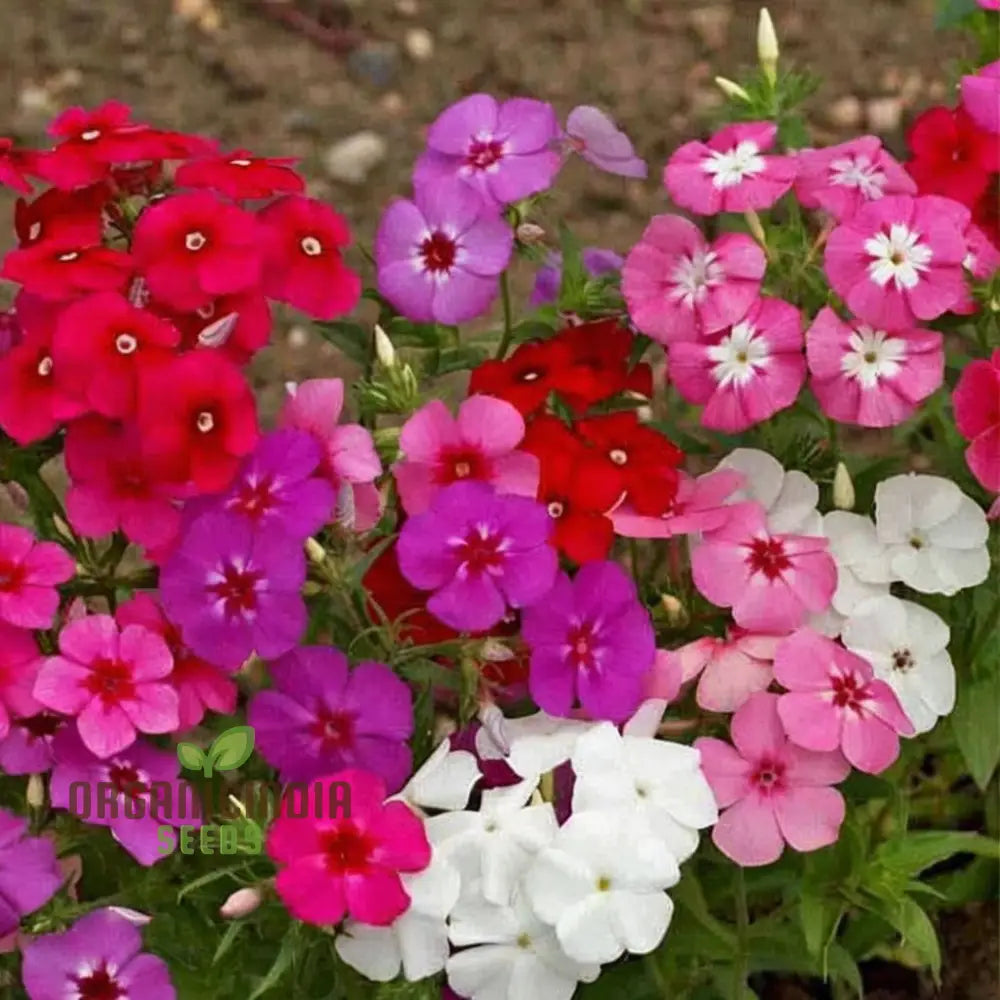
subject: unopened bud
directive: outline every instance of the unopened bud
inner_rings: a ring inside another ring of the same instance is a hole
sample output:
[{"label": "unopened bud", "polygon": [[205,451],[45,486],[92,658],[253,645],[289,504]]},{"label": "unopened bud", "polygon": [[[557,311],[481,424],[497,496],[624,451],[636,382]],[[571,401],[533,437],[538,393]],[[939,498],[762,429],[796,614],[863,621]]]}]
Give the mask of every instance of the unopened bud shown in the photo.
[{"label": "unopened bud", "polygon": [[676,596],[669,594],[662,594],[660,600],[667,622],[672,625],[678,626],[682,626],[688,623],[689,619],[688,613],[684,605]]},{"label": "unopened bud", "polygon": [[745,219],[752,235],[759,242],[762,247],[766,248],[767,243],[765,230],[758,214],[752,209],[745,211]]},{"label": "unopened bud", "polygon": [[319,582],[308,580],[303,584],[302,591],[303,596],[308,597],[316,596],[323,592],[324,588]]},{"label": "unopened bud", "polygon": [[379,363],[383,368],[390,369],[396,365],[397,361],[397,354],[391,340],[379,324],[375,324],[374,329],[374,348],[376,357]]},{"label": "unopened bud", "polygon": [[758,59],[765,75],[772,85],[777,81],[777,66],[780,53],[778,41],[773,22],[767,8],[761,8],[758,25],[757,40]]},{"label": "unopened bud", "polygon": [[546,238],[546,233],[544,229],[536,224],[528,222],[524,222],[519,225],[516,230],[516,237],[519,242],[526,245],[535,245],[542,242]]},{"label": "unopened bud", "polygon": [[846,465],[842,462],[838,462],[835,472],[833,483],[833,503],[836,508],[849,511],[854,508],[856,500],[854,484]]},{"label": "unopened bud", "polygon": [[725,77],[717,76],[714,81],[727,97],[736,100],[740,100],[750,104],[752,99],[749,93],[739,84]]},{"label": "unopened bud", "polygon": [[305,549],[308,560],[316,565],[323,565],[328,555],[322,545],[310,536],[305,543]]},{"label": "unopened bud", "polygon": [[26,796],[26,800],[29,807],[33,809],[41,809],[45,803],[45,787],[44,780],[41,774],[30,774],[27,785]]},{"label": "unopened bud", "polygon": [[14,481],[10,481],[2,485],[3,492],[15,511],[21,514],[27,513],[30,507],[30,498],[27,492],[21,484]]},{"label": "unopened bud", "polygon": [[435,716],[433,728],[433,740],[435,745],[448,738],[458,730],[458,725],[455,719],[451,716],[444,713],[439,713]]},{"label": "unopened bud", "polygon": [[480,654],[485,661],[492,662],[507,662],[515,658],[514,652],[500,640],[493,637],[487,637],[483,642],[480,650]]},{"label": "unopened bud", "polygon": [[990,300],[989,304],[991,311],[995,313],[1000,312],[1000,297],[994,297]]},{"label": "unopened bud", "polygon": [[58,533],[69,540],[74,540],[74,535],[70,527],[66,524],[64,520],[57,515],[52,516],[53,525]]},{"label": "unopened bud", "polygon": [[261,891],[255,887],[250,888],[242,888],[232,893],[223,904],[219,911],[220,916],[228,920],[242,918],[251,914],[260,906],[263,897]]}]

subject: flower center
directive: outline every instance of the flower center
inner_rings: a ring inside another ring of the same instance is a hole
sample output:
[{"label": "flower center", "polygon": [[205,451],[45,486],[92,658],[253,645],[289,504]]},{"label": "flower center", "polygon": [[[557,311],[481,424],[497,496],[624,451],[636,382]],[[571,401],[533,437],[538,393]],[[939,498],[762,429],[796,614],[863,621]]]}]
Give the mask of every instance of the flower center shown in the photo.
[{"label": "flower center", "polygon": [[714,151],[702,161],[702,169],[712,176],[712,183],[716,188],[723,189],[737,186],[749,177],[753,177],[764,171],[766,164],[756,143],[746,139],[728,151],[722,152]]},{"label": "flower center", "polygon": [[228,618],[251,617],[256,613],[258,602],[258,590],[264,589],[260,586],[264,575],[257,571],[231,563],[220,568],[216,576],[210,579],[207,589],[222,605],[224,615]]},{"label": "flower center", "polygon": [[26,718],[19,718],[12,720],[14,725],[20,726],[27,734],[29,744],[37,740],[48,740],[58,732],[66,721],[64,717],[47,712],[43,712]]},{"label": "flower center", "polygon": [[39,221],[35,221],[30,225],[28,232],[28,240],[32,242],[37,240],[41,234],[42,230],[42,223]]},{"label": "flower center", "polygon": [[105,705],[114,705],[122,701],[134,698],[136,691],[132,676],[131,665],[123,661],[106,658],[98,658],[91,664],[91,670],[83,684],[87,691],[100,698]]},{"label": "flower center", "polygon": [[340,711],[331,711],[323,707],[318,710],[316,720],[310,727],[310,734],[315,738],[321,741],[324,751],[339,749],[353,745],[354,739],[354,715],[348,712]]},{"label": "flower center", "polygon": [[829,165],[830,184],[857,189],[866,200],[876,200],[882,198],[887,180],[886,174],[865,155],[855,157],[851,156],[835,160]]},{"label": "flower center", "polygon": [[919,534],[915,533],[910,536],[909,544],[912,549],[919,551],[924,547],[925,541]]},{"label": "flower center", "polygon": [[135,336],[130,333],[120,333],[115,340],[115,346],[117,351],[121,354],[127,356],[135,352],[138,346],[138,342]]},{"label": "flower center", "polygon": [[133,765],[125,761],[114,760],[108,769],[108,781],[113,787],[116,793],[126,795],[132,798],[136,798],[147,790],[145,776]]},{"label": "flower center", "polygon": [[611,890],[612,881],[610,877],[606,876],[600,876],[596,882],[596,889],[600,892],[607,892]]},{"label": "flower center", "polygon": [[51,356],[44,356],[39,362],[36,370],[37,370],[38,375],[44,378],[49,376],[51,374],[53,367],[53,362]]},{"label": "flower center", "polygon": [[85,976],[75,977],[76,996],[73,1000],[123,1000],[127,994],[114,977],[115,968],[102,962],[101,966]]},{"label": "flower center", "polygon": [[900,672],[906,672],[913,668],[915,664],[914,658],[909,649],[904,648],[894,651],[892,655],[892,661],[893,669]]},{"label": "flower center", "polygon": [[566,652],[571,666],[579,670],[590,670],[598,665],[599,651],[595,625],[591,622],[581,622],[570,627],[567,633],[566,642]]},{"label": "flower center", "polygon": [[321,255],[323,251],[323,247],[320,241],[315,236],[304,236],[300,242],[300,246],[303,252],[308,256],[317,256]]},{"label": "flower center", "polygon": [[556,500],[548,502],[546,509],[550,517],[557,519],[563,515],[565,511],[565,506],[563,502]]},{"label": "flower center", "polygon": [[871,259],[868,265],[869,276],[874,283],[883,288],[892,283],[897,290],[910,290],[920,282],[922,272],[928,271],[934,252],[926,243],[921,242],[921,235],[902,223],[893,223],[888,232],[880,232],[865,241],[864,248]]},{"label": "flower center", "polygon": [[504,145],[501,141],[475,139],[470,142],[466,157],[466,166],[474,170],[487,170],[499,162],[504,156]]},{"label": "flower center", "polygon": [[57,260],[61,262],[71,262],[77,259],[80,255],[78,251],[68,251],[57,256]]},{"label": "flower center", "polygon": [[488,525],[480,524],[463,539],[456,539],[453,543],[458,550],[460,560],[459,575],[466,575],[487,573],[494,576],[500,575],[505,561],[505,554],[510,545],[509,540],[494,533]]},{"label": "flower center", "polygon": [[848,349],[841,357],[841,369],[848,378],[853,378],[865,389],[872,389],[883,378],[890,379],[898,375],[906,358],[906,343],[903,338],[891,336],[884,331],[861,325],[852,332],[848,341]]},{"label": "flower center", "polygon": [[215,426],[215,419],[214,414],[210,411],[200,411],[196,418],[196,427],[199,432],[203,434],[207,434],[213,430]]},{"label": "flower center", "polygon": [[335,829],[321,834],[321,847],[326,859],[327,868],[331,873],[346,874],[361,872],[367,868],[375,845],[371,838],[357,828],[353,823],[345,822]]},{"label": "flower center", "polygon": [[856,678],[852,673],[844,676],[836,676],[832,677],[833,703],[837,708],[845,708],[860,713],[863,703],[868,697],[863,684],[859,684]]},{"label": "flower center", "polygon": [[709,360],[713,362],[712,374],[722,389],[731,384],[744,385],[753,379],[769,363],[770,349],[765,338],[757,335],[756,329],[748,323],[742,322],[733,327],[729,333],[723,337],[719,343],[708,348],[707,353]]},{"label": "flower center", "polygon": [[711,251],[697,250],[691,255],[683,255],[676,264],[670,278],[668,297],[673,300],[682,303],[689,308],[704,301],[707,296],[709,289],[722,283],[725,278],[725,272],[715,253]]},{"label": "flower center", "polygon": [[773,580],[777,578],[791,566],[791,561],[787,555],[782,541],[778,538],[755,538],[750,544],[745,547],[749,550],[746,558],[746,562],[752,574],[761,573],[769,580]]},{"label": "flower center", "polygon": [[478,452],[473,449],[459,446],[453,449],[446,449],[440,454],[435,473],[435,479],[440,483],[445,484],[466,479],[489,479],[491,472],[489,462]]},{"label": "flower center", "polygon": [[229,161],[231,166],[243,167],[247,167],[251,165],[251,161],[248,159],[234,159]]},{"label": "flower center", "polygon": [[521,949],[526,950],[530,948],[532,944],[532,940],[529,934],[525,932],[521,932],[518,936],[516,940],[517,947]]},{"label": "flower center", "polygon": [[535,381],[542,377],[542,372],[535,369],[529,369],[519,374],[518,378],[520,381],[530,383]]},{"label": "flower center", "polygon": [[186,234],[184,242],[186,247],[189,251],[196,252],[201,250],[207,244],[207,239],[204,234],[199,231],[193,231]]},{"label": "flower center", "polygon": [[619,466],[623,466],[627,464],[628,460],[628,455],[625,450],[618,448],[610,449],[609,456],[610,460],[615,464]]},{"label": "flower center", "polygon": [[768,795],[782,786],[785,772],[785,765],[781,762],[765,758],[760,761],[751,776],[751,781],[761,793]]},{"label": "flower center", "polygon": [[464,461],[459,461],[454,464],[453,471],[456,478],[467,478],[471,472],[471,467],[469,463]]},{"label": "flower center", "polygon": [[100,137],[101,131],[97,129],[91,129],[81,133],[79,137],[82,141],[90,142],[94,141]]},{"label": "flower center", "polygon": [[277,500],[274,487],[273,477],[265,476],[258,480],[251,476],[243,480],[237,487],[236,495],[230,499],[226,505],[229,509],[242,514],[253,520],[259,520],[264,515],[277,507]]},{"label": "flower center", "polygon": [[449,272],[454,263],[456,255],[456,246],[455,241],[439,230],[436,230],[421,243],[420,254],[423,260],[424,269],[434,274],[445,274]]},{"label": "flower center", "polygon": [[13,593],[17,591],[22,587],[25,576],[25,568],[20,564],[4,560],[0,562],[0,593]]}]

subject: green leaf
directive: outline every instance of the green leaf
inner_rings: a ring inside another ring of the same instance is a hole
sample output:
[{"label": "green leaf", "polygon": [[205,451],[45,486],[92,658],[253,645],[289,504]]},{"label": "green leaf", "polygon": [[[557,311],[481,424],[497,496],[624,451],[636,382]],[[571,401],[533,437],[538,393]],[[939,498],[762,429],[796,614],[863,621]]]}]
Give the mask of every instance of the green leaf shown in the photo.
[{"label": "green leaf", "polygon": [[237,726],[225,731],[218,736],[210,747],[208,756],[211,766],[218,771],[226,771],[235,770],[248,760],[254,748],[254,730],[249,726]]},{"label": "green leaf", "polygon": [[956,707],[949,720],[957,743],[973,778],[981,790],[985,790],[1000,760],[1000,677],[992,676],[978,679],[960,685]]},{"label": "green leaf", "polygon": [[904,943],[913,949],[921,961],[930,968],[935,979],[938,979],[941,966],[941,953],[936,931],[928,915],[917,902],[910,897],[906,896],[898,900],[881,899],[866,896],[865,905],[893,927],[900,934]]},{"label": "green leaf", "polygon": [[372,350],[372,335],[370,331],[356,322],[340,320],[329,322],[317,323],[316,326],[322,336],[351,360],[362,367],[366,366]]},{"label": "green leaf", "polygon": [[954,27],[979,8],[976,0],[941,0],[935,19],[935,27],[940,28]]},{"label": "green leaf", "polygon": [[296,948],[298,937],[293,931],[284,936],[281,947],[275,960],[267,973],[246,1000],[256,1000],[264,994],[278,985],[294,962]]},{"label": "green leaf", "polygon": [[918,831],[882,844],[875,853],[875,860],[886,867],[912,876],[959,853],[967,853],[1000,860],[1000,842],[979,834],[953,831]]},{"label": "green leaf", "polygon": [[225,955],[235,943],[236,939],[248,925],[246,921],[241,920],[237,920],[230,923],[215,952],[211,964],[216,965]]},{"label": "green leaf", "polygon": [[583,262],[581,244],[569,228],[560,223],[560,247],[562,259],[562,271],[558,302],[561,311],[579,312],[583,302],[587,276]]},{"label": "green leaf", "polygon": [[201,771],[204,766],[206,758],[203,750],[195,744],[187,742],[179,742],[176,749],[178,759],[184,769]]},{"label": "green leaf", "polygon": [[858,998],[862,1000],[864,993],[864,985],[859,967],[851,955],[840,944],[834,943],[830,946],[828,953],[828,961],[830,974],[846,983]]}]

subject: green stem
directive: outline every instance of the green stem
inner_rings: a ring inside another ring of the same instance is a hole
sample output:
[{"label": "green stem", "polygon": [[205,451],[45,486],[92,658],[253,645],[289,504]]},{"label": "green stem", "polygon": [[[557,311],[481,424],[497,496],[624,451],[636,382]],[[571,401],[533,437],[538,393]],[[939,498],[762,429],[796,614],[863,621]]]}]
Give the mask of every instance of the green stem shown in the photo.
[{"label": "green stem", "polygon": [[749,950],[748,946],[749,916],[744,869],[737,866],[735,888],[735,898],[737,925],[737,953],[734,965],[733,990],[732,1000],[743,1000],[745,993],[748,970]]},{"label": "green stem", "polygon": [[510,345],[513,335],[512,312],[508,272],[504,271],[500,277],[500,285],[504,323],[503,334],[495,355],[496,359],[503,360]]}]

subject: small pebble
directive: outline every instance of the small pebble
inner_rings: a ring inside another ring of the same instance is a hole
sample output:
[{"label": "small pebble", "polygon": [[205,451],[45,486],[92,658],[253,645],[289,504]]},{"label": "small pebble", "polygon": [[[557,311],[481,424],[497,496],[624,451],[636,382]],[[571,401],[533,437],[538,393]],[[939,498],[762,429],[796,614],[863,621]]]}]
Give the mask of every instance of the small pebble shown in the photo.
[{"label": "small pebble", "polygon": [[410,57],[417,62],[422,62],[430,59],[434,51],[434,40],[430,32],[423,28],[412,28],[407,31],[404,40],[405,49]]},{"label": "small pebble", "polygon": [[379,101],[379,106],[382,111],[388,115],[393,116],[397,116],[403,111],[405,104],[401,95],[395,91],[391,91],[382,96]]},{"label": "small pebble", "polygon": [[329,147],[324,155],[323,160],[327,174],[335,180],[350,184],[360,184],[364,182],[372,170],[385,159],[387,152],[387,142],[382,136],[372,130],[363,130],[345,138]]},{"label": "small pebble", "polygon": [[903,108],[902,103],[898,97],[882,97],[869,100],[866,106],[866,115],[869,128],[876,132],[883,133],[892,132],[899,128],[902,118]]},{"label": "small pebble", "polygon": [[691,27],[707,49],[714,51],[722,48],[726,42],[732,17],[732,11],[728,6],[716,5],[695,8],[689,15]]},{"label": "small pebble", "polygon": [[287,342],[290,348],[298,350],[303,348],[309,343],[309,333],[302,327],[298,326],[294,326],[288,331],[287,338]]},{"label": "small pebble", "polygon": [[399,60],[397,47],[391,43],[369,43],[353,51],[348,58],[347,65],[351,74],[361,81],[381,89],[390,87],[398,75]]},{"label": "small pebble", "polygon": [[415,17],[419,11],[417,0],[396,0],[395,8],[398,14],[405,17]]},{"label": "small pebble", "polygon": [[852,95],[846,95],[832,102],[827,109],[826,117],[831,124],[838,128],[847,129],[857,128],[861,123],[863,115],[863,108],[860,100]]}]

